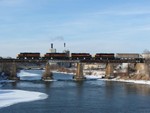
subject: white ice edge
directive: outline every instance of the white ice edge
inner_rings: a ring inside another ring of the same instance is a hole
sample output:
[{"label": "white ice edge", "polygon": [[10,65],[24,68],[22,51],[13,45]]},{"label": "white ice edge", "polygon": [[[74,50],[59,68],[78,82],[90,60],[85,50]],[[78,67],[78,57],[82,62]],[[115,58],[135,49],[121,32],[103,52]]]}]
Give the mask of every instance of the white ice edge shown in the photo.
[{"label": "white ice edge", "polygon": [[39,74],[23,71],[25,70],[21,70],[17,75],[19,78],[20,76],[20,80],[30,80],[28,81],[33,80],[41,80],[41,74]]},{"label": "white ice edge", "polygon": [[10,106],[14,104],[25,102],[35,101],[38,100],[42,100],[48,98],[48,95],[44,93],[30,91],[18,90],[0,90],[0,109],[4,107],[6,107]]},{"label": "white ice edge", "polygon": [[21,70],[20,73],[16,74],[20,77],[25,77],[32,76],[32,77],[36,76],[40,76],[40,74],[30,73],[31,72],[26,72],[23,70]]},{"label": "white ice edge", "polygon": [[86,75],[84,76],[88,79],[100,79],[104,76],[102,75]]},{"label": "white ice edge", "polygon": [[107,81],[111,81],[124,82],[129,83],[142,84],[150,85],[150,81],[148,80],[131,80],[117,79],[97,79],[100,80]]}]

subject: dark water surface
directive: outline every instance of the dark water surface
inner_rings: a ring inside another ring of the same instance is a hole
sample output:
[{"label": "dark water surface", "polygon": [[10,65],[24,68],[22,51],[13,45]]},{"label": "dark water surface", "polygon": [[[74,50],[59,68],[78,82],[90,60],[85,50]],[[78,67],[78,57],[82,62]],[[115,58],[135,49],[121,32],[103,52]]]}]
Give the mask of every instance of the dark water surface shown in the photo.
[{"label": "dark water surface", "polygon": [[60,81],[56,81],[47,82],[37,81],[22,81],[15,83],[8,83],[3,86],[2,89],[17,89],[31,91],[36,91],[45,93],[49,95],[49,97],[48,98],[44,100],[40,100],[32,102],[21,103],[0,109],[0,113],[150,113],[150,85],[140,85],[129,83],[114,82],[95,80],[89,80],[81,82],[76,82],[71,80],[72,76],[65,75],[61,74],[55,74],[54,78]]}]

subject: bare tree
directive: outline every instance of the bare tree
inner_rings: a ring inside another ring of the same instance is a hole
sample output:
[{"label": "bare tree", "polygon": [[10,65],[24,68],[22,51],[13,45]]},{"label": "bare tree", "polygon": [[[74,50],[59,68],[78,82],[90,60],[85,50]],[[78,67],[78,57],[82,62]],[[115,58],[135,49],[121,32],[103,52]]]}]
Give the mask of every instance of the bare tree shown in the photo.
[{"label": "bare tree", "polygon": [[150,51],[147,49],[146,49],[142,52],[147,54],[148,53],[150,53]]}]

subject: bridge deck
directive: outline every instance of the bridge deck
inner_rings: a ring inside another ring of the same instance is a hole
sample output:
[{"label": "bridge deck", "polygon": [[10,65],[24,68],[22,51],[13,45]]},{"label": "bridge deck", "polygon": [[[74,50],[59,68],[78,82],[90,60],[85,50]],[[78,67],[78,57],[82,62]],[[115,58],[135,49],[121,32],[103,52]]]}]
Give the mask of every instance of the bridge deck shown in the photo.
[{"label": "bridge deck", "polygon": [[85,63],[143,63],[146,61],[143,59],[138,60],[134,59],[121,59],[107,60],[102,59],[104,60],[52,60],[38,59],[0,59],[0,63],[9,62],[7,63],[11,62],[9,63],[13,62],[20,63],[45,63],[49,61],[49,62],[54,63],[62,62],[67,63],[80,63],[78,62]]}]

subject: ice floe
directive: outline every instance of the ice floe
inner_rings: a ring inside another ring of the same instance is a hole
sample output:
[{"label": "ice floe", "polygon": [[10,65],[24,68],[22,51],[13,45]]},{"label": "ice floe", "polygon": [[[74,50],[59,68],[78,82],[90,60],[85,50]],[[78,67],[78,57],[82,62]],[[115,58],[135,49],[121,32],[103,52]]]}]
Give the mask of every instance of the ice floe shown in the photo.
[{"label": "ice floe", "polygon": [[48,96],[47,94],[43,93],[30,91],[18,90],[0,90],[0,108],[7,107],[11,105],[24,102],[28,102],[38,100],[46,99]]}]

